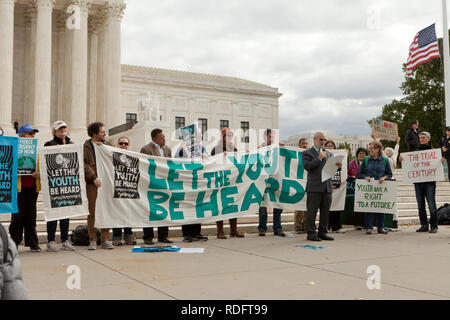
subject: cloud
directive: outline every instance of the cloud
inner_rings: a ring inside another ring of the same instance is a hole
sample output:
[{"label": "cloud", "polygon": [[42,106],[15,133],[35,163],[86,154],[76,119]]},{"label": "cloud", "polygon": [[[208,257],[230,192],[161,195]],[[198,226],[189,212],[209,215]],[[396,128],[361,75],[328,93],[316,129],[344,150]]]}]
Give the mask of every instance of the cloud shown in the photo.
[{"label": "cloud", "polygon": [[408,48],[415,34],[421,29],[436,21],[439,36],[440,4],[418,0],[406,1],[371,0],[321,1],[263,0],[230,0],[226,1],[210,0],[128,0],[122,27],[122,51],[123,63],[144,65],[188,71],[233,76],[263,83],[278,88],[283,95],[280,99],[280,137],[318,130],[348,134],[367,134],[369,130],[366,120],[379,114],[383,105],[402,95],[399,87],[404,78],[401,68],[408,55]]}]

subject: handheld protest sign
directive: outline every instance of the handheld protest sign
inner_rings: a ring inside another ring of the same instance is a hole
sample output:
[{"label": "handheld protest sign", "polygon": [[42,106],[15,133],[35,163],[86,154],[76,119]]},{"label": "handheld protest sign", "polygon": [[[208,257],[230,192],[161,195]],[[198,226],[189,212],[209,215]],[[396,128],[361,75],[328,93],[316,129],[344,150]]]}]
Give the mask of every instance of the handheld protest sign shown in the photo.
[{"label": "handheld protest sign", "polygon": [[416,183],[438,181],[445,181],[444,168],[442,162],[442,153],[440,149],[429,149],[427,150],[423,150],[404,153],[400,154],[402,158],[403,178],[404,183]]},{"label": "handheld protest sign", "polygon": [[394,214],[397,209],[397,185],[396,181],[384,181],[381,185],[378,180],[372,180],[369,182],[364,179],[357,179],[355,186],[355,195],[354,212],[371,213],[377,213]]},{"label": "handheld protest sign", "polygon": [[17,200],[17,183],[18,161],[18,150],[19,138],[15,137],[0,136],[0,213],[18,213]]},{"label": "handheld protest sign", "polygon": [[398,136],[398,125],[395,123],[379,119],[373,119],[372,122],[372,134],[378,139],[383,140],[396,141]]},{"label": "handheld protest sign", "polygon": [[43,205],[46,221],[51,221],[86,215],[89,215],[84,172],[83,147],[81,144],[70,144],[47,147],[39,149],[40,159],[40,170]]},{"label": "handheld protest sign", "polygon": [[38,139],[32,138],[19,138],[18,155],[18,175],[30,175],[36,171],[37,163],[37,149]]}]

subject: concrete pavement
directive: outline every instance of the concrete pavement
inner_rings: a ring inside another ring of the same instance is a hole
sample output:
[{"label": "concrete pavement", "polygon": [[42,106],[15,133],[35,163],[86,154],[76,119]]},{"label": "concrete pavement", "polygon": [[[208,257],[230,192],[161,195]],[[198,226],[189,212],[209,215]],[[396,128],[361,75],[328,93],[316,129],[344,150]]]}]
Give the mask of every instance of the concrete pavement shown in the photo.
[{"label": "concrete pavement", "polygon": [[[75,252],[46,252],[43,245],[41,253],[34,253],[23,247],[19,246],[19,255],[22,262],[23,275],[29,298],[34,299],[221,299],[229,300],[242,299],[280,299],[284,300],[313,299],[450,299],[450,226],[440,226],[438,234],[416,233],[417,226],[401,226],[398,232],[392,232],[387,235],[371,234],[351,229],[344,234],[331,233],[336,240],[332,242],[324,241],[317,243],[306,241],[306,235],[292,234],[289,238],[274,237],[270,232],[264,238],[254,234],[247,234],[246,238],[221,240],[211,236],[208,242],[183,243],[181,238],[172,238],[178,247],[205,248],[205,254],[158,253],[130,253],[131,246],[117,247],[113,250],[88,251],[86,247],[77,247]],[[372,265],[378,266],[380,270],[381,289],[367,289],[367,268]],[[77,265],[81,273],[81,289],[68,290],[66,281],[73,275],[66,273],[70,265]],[[321,245],[329,248],[318,250],[296,247],[305,244]]]}]

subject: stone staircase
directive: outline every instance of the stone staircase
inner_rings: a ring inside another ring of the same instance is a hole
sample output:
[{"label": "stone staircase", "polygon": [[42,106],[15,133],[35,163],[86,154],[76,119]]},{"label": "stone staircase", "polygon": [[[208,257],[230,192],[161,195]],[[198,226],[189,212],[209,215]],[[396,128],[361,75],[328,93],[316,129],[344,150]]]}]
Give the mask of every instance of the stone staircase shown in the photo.
[{"label": "stone staircase", "polygon": [[[399,225],[419,224],[418,214],[414,188],[413,184],[404,184],[402,180],[402,174],[401,170],[396,170],[394,175],[398,182],[398,197],[397,201],[399,217]],[[257,233],[258,217],[257,211],[255,214],[240,218],[238,221],[238,228],[240,232],[249,233]],[[46,224],[42,207],[41,195],[39,196],[37,206],[38,210],[37,219],[37,230],[40,243],[46,243]],[[450,182],[437,182],[436,199],[438,209],[443,203],[450,202]],[[294,231],[294,212],[288,212],[284,211],[282,215],[282,226],[285,231]],[[216,234],[216,223],[202,223],[202,234],[212,236]],[[70,219],[70,232],[78,225],[87,224],[87,215]],[[169,237],[182,237],[181,226],[177,227],[170,227]],[[10,221],[10,214],[0,214],[0,221],[7,229]],[[142,238],[142,228],[137,228],[133,230],[138,239]],[[271,214],[269,211],[268,224],[269,233],[271,232],[272,220]],[[229,233],[229,224],[225,221],[225,231]],[[58,224],[57,241],[59,241],[59,226]]]}]

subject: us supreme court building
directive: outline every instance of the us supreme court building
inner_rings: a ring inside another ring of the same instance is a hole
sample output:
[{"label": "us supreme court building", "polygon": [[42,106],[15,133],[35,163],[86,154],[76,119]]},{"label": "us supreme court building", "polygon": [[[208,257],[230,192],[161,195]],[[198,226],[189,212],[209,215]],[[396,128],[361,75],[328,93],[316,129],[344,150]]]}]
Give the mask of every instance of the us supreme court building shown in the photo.
[{"label": "us supreme court building", "polygon": [[[229,127],[247,132],[251,129],[279,128],[278,119],[280,93],[277,88],[252,81],[233,77],[121,64],[121,34],[122,22],[127,6],[133,6],[133,0],[126,4],[120,0],[0,0],[0,125],[7,135],[16,135],[14,127],[29,123],[40,130],[38,137],[42,142],[51,136],[50,124],[57,120],[63,120],[69,125],[71,138],[80,143],[87,139],[86,126],[93,121],[102,121],[112,136],[132,132],[134,124],[139,122],[139,99],[145,95],[150,96],[158,106],[158,120],[152,124],[166,131],[175,131],[178,127],[197,122],[204,132],[212,128]],[[244,139],[250,139],[252,135],[244,134]],[[141,16],[145,20],[145,11]]]}]

